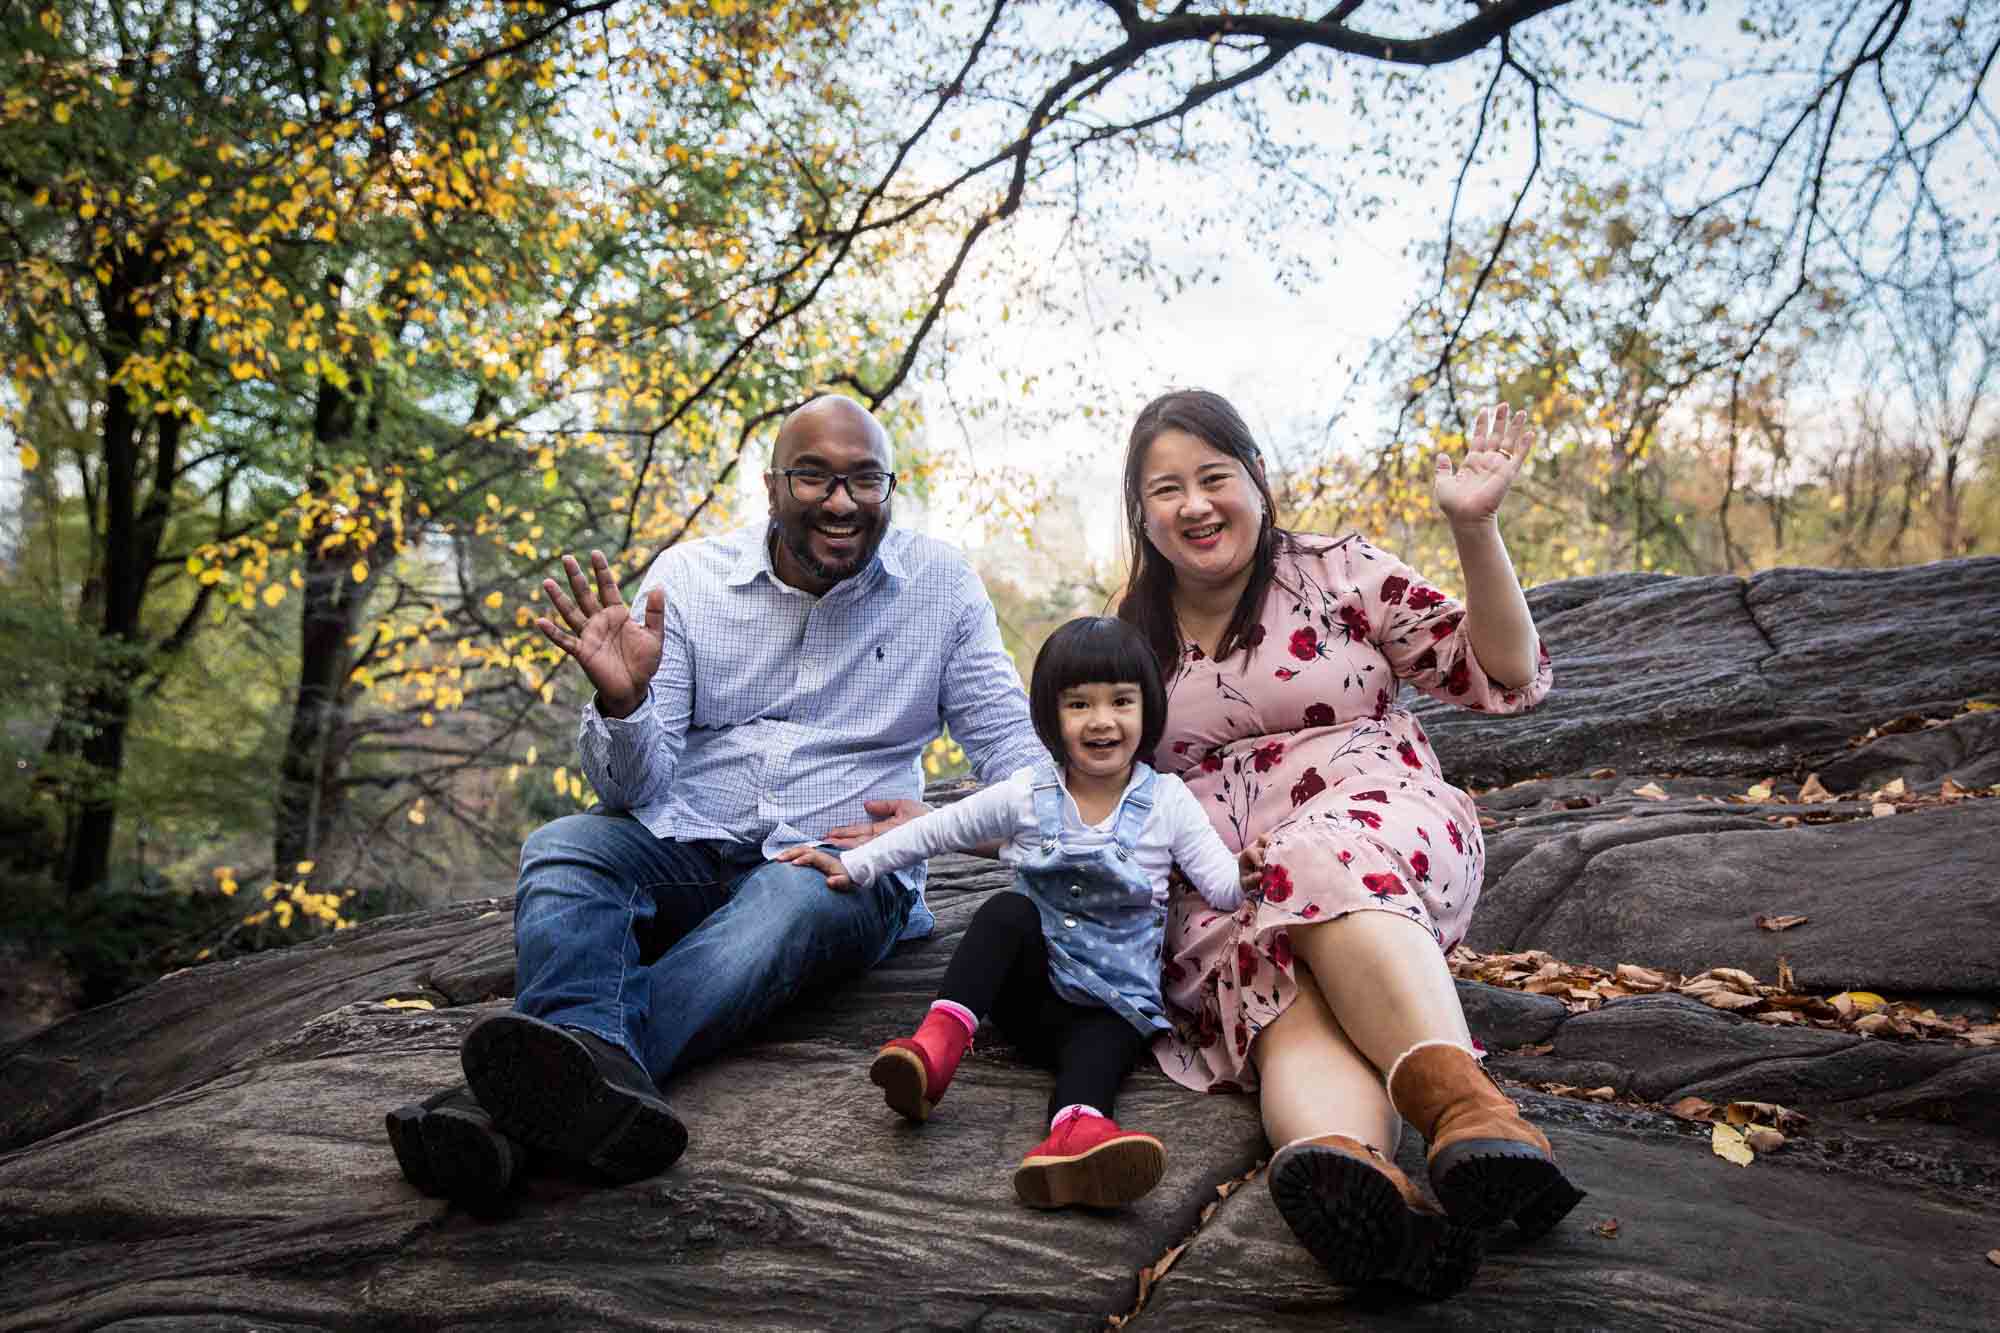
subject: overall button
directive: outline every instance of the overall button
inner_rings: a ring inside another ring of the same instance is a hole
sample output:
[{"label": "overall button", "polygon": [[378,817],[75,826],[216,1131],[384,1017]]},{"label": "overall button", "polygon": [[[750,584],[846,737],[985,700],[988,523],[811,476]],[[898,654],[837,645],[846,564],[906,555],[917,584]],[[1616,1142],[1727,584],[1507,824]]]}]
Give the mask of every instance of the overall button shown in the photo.
[{"label": "overall button", "polygon": [[1081,895],[1081,888],[1073,884],[1070,888],[1071,897],[1080,899]]},{"label": "overall button", "polygon": [[1078,923],[1076,918],[1072,917],[1064,917],[1064,924],[1066,928],[1073,929],[1077,927]]}]

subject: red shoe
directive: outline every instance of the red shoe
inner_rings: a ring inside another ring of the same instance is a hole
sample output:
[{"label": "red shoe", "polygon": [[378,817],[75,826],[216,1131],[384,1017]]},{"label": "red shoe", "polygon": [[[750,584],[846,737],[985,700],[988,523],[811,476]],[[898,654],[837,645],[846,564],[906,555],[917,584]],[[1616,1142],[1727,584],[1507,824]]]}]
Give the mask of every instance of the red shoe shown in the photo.
[{"label": "red shoe", "polygon": [[1164,1145],[1150,1134],[1126,1131],[1107,1117],[1074,1113],[1060,1120],[1047,1139],[1025,1157],[1013,1176],[1019,1199],[1031,1207],[1052,1208],[1078,1204],[1094,1207],[1118,1207],[1143,1197],[1158,1183],[1165,1169]]},{"label": "red shoe", "polygon": [[911,1121],[923,1122],[944,1095],[972,1038],[961,1022],[948,1012],[932,1010],[912,1038],[896,1038],[881,1047],[870,1069],[871,1081],[883,1088],[888,1106]]}]

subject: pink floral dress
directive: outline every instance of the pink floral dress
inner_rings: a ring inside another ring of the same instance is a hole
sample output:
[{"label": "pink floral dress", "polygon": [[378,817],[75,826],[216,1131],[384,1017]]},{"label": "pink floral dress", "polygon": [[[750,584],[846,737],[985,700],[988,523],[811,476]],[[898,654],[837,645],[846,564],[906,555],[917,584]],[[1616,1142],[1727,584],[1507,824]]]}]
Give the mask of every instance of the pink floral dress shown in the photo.
[{"label": "pink floral dress", "polygon": [[1217,912],[1182,882],[1171,892],[1162,987],[1175,1028],[1155,1041],[1154,1053],[1166,1074],[1194,1090],[1248,1090],[1257,1086],[1249,1045],[1297,993],[1289,928],[1369,909],[1403,914],[1423,924],[1447,951],[1462,938],[1481,887],[1484,853],[1474,802],[1446,781],[1419,720],[1394,702],[1402,681],[1440,699],[1490,713],[1522,712],[1540,702],[1553,683],[1548,655],[1539,648],[1535,679],[1513,690],[1490,682],[1473,656],[1460,606],[1399,561],[1354,536],[1336,541],[1305,537],[1306,552],[1281,554],[1247,662],[1241,652],[1219,663],[1189,643],[1168,687],[1167,723],[1154,766],[1183,777],[1232,851],[1264,834],[1271,838],[1262,886],[1236,913]]}]

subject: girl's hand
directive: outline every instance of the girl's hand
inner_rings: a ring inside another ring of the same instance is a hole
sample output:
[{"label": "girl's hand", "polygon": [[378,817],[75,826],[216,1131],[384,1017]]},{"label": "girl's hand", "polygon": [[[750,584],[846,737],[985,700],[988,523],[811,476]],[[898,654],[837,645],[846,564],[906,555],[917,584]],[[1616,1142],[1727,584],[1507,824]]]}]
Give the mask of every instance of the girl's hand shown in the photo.
[{"label": "girl's hand", "polygon": [[1512,410],[1504,403],[1482,411],[1476,418],[1465,456],[1455,465],[1445,452],[1438,453],[1433,492],[1436,504],[1453,526],[1477,525],[1492,520],[1529,452],[1534,438],[1526,412]]},{"label": "girl's hand", "polygon": [[1238,856],[1240,885],[1246,895],[1255,891],[1261,883],[1269,841],[1267,836],[1261,836],[1242,849]]},{"label": "girl's hand", "polygon": [[820,872],[826,877],[828,887],[838,891],[852,891],[853,882],[838,859],[820,848],[807,844],[800,844],[781,851],[774,859],[783,863],[803,865]]}]

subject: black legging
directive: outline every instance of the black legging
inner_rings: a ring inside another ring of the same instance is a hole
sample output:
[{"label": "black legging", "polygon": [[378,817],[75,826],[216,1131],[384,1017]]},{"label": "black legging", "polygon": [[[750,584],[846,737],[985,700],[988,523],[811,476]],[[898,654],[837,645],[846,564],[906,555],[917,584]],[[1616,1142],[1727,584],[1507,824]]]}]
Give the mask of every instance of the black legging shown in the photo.
[{"label": "black legging", "polygon": [[976,913],[947,968],[939,997],[962,1005],[983,1018],[990,1015],[1010,1042],[1035,1063],[1054,1069],[1056,1077],[1049,1104],[1050,1117],[1065,1106],[1082,1102],[1112,1116],[1119,1083],[1149,1046],[1151,1040],[1115,1012],[1098,1005],[1076,1005],[1057,996],[1049,979],[1049,961],[1037,906],[1023,893],[1007,891],[994,894]]}]

